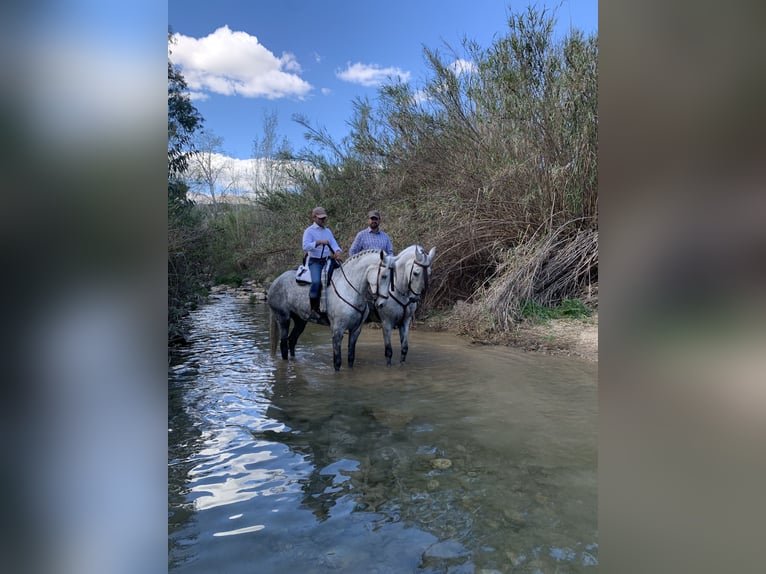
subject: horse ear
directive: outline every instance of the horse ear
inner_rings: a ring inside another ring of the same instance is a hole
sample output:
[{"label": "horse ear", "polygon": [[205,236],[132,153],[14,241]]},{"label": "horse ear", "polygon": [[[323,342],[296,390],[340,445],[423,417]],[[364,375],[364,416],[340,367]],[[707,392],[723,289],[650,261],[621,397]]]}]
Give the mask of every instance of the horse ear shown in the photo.
[{"label": "horse ear", "polygon": [[428,259],[431,260],[433,257],[434,256],[436,247],[434,245],[430,251],[428,255]]},{"label": "horse ear", "polygon": [[380,250],[380,258],[381,262],[383,262],[385,261],[385,257],[386,255],[384,250]]}]

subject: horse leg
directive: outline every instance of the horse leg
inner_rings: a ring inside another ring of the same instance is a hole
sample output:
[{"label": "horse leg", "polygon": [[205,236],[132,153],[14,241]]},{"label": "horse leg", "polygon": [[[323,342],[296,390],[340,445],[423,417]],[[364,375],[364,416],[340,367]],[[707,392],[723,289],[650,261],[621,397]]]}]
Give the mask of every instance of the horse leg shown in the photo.
[{"label": "horse leg", "polygon": [[349,331],[348,354],[348,366],[352,369],[355,359],[355,347],[362,330],[363,322],[361,320],[359,324],[353,331]]},{"label": "horse leg", "polygon": [[295,349],[298,339],[304,330],[307,322],[296,315],[294,313],[292,317],[294,325],[292,330],[288,338],[288,346],[289,352],[291,357],[295,358]]},{"label": "horse leg", "polygon": [[341,354],[342,350],[341,347],[344,331],[342,330],[333,330],[332,342],[333,344],[333,362],[335,370],[339,371],[341,367]]},{"label": "horse leg", "polygon": [[382,326],[384,342],[384,348],[387,366],[391,366],[392,357],[393,353],[391,341],[392,325],[387,321],[382,321]]},{"label": "horse leg", "polygon": [[279,317],[278,322],[280,342],[280,348],[282,359],[284,360],[288,359],[288,336],[290,324],[290,317],[288,316],[286,317]]},{"label": "horse leg", "polygon": [[402,324],[399,328],[401,351],[400,363],[404,363],[408,352],[408,335],[411,319],[406,317]]}]

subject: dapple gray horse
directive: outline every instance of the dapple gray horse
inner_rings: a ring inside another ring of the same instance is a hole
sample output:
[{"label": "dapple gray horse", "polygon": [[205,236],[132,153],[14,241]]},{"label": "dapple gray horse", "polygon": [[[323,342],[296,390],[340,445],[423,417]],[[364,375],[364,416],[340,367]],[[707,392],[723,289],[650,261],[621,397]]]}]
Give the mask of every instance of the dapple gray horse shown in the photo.
[{"label": "dapple gray horse", "polygon": [[[333,348],[333,363],[336,371],[341,368],[341,344],[345,331],[349,332],[348,349],[348,366],[352,368],[355,358],[355,346],[369,312],[368,302],[372,302],[380,310],[388,304],[391,279],[395,258],[377,250],[367,250],[354,255],[333,271],[329,285],[323,286],[326,290],[327,312],[332,334]],[[271,310],[271,326],[270,333],[272,353],[276,353],[277,333],[279,339],[282,358],[294,357],[297,340],[305,328],[310,312],[309,285],[296,283],[294,270],[288,270],[279,276],[272,284],[268,291],[268,304]],[[295,325],[290,332],[290,319]]]},{"label": "dapple gray horse", "polygon": [[418,245],[411,245],[399,253],[395,258],[395,264],[393,278],[390,284],[389,297],[389,303],[376,309],[382,327],[387,365],[391,365],[393,351],[391,341],[392,330],[398,327],[400,338],[401,352],[400,363],[404,363],[408,352],[408,335],[413,317],[419,303],[425,295],[428,288],[431,271],[431,265],[435,252],[435,246],[427,254],[425,249]]}]

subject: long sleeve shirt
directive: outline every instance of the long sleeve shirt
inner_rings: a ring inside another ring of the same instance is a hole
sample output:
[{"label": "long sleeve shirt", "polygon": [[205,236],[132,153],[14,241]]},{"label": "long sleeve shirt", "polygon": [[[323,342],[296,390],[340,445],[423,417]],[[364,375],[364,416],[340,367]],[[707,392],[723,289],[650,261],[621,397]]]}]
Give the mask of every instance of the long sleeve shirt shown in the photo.
[{"label": "long sleeve shirt", "polygon": [[357,234],[349,250],[349,255],[352,256],[359,252],[368,249],[384,250],[389,256],[394,254],[392,243],[388,235],[381,230],[375,232],[368,227]]},{"label": "long sleeve shirt", "polygon": [[[337,251],[342,251],[329,228],[320,226],[314,223],[304,231],[302,243],[302,250],[309,253],[309,257],[319,258],[332,256]],[[329,247],[325,245],[316,245],[316,240],[329,240]]]}]

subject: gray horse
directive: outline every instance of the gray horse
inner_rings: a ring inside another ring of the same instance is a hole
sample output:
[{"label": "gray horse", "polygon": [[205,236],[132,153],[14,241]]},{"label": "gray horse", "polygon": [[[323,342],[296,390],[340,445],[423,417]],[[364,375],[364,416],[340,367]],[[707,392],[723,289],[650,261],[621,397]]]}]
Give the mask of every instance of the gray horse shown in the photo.
[{"label": "gray horse", "polygon": [[393,279],[390,284],[389,299],[393,304],[384,305],[377,308],[377,318],[372,314],[372,321],[379,320],[382,327],[387,365],[391,365],[393,351],[391,341],[392,329],[398,328],[400,337],[401,353],[400,362],[404,364],[408,350],[408,335],[413,317],[419,303],[425,295],[428,288],[431,271],[431,265],[435,252],[435,246],[427,254],[425,249],[418,245],[411,245],[399,253],[395,258],[395,263]]},{"label": "gray horse", "polygon": [[[373,303],[378,310],[388,306],[390,299],[388,294],[391,290],[390,284],[395,258],[377,250],[367,250],[354,255],[333,271],[330,283],[322,288],[326,289],[327,313],[332,334],[334,369],[339,370],[341,366],[341,344],[345,331],[349,332],[348,349],[348,366],[352,368],[355,358],[355,346],[369,312],[368,303]],[[282,358],[294,357],[297,340],[305,328],[310,312],[310,304],[308,295],[309,285],[296,283],[294,270],[289,270],[280,275],[272,284],[268,292],[268,303],[271,310],[271,326],[270,333],[272,353],[276,354],[276,342],[279,338]],[[290,319],[295,325],[290,332]]]}]

